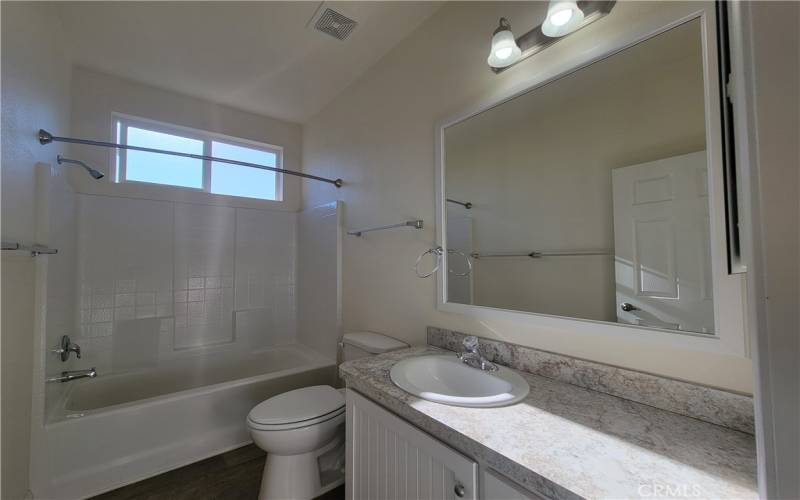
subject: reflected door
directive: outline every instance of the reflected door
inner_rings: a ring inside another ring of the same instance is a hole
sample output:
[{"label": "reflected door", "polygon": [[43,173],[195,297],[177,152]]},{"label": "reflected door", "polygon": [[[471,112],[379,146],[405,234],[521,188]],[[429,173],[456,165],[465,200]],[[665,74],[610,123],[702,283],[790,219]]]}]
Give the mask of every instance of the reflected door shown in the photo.
[{"label": "reflected door", "polygon": [[709,233],[709,212],[707,181],[706,152],[703,151],[642,164],[614,169],[612,173],[615,244],[615,271],[618,321],[645,326],[708,333],[714,333],[714,322]]}]

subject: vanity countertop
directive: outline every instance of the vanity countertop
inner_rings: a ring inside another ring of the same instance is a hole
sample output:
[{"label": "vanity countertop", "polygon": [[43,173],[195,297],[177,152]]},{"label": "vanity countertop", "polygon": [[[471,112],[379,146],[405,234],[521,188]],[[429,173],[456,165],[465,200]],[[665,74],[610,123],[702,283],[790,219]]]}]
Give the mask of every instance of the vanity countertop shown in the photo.
[{"label": "vanity countertop", "polygon": [[361,393],[446,443],[534,491],[557,500],[579,498],[721,498],[730,499],[757,498],[755,440],[751,435],[609,395],[524,372],[519,372],[530,384],[530,393],[520,404],[499,408],[468,408],[442,405],[417,398],[395,386],[388,373],[398,360],[411,356],[448,352],[433,347],[411,348],[343,363],[340,372],[348,387]]}]

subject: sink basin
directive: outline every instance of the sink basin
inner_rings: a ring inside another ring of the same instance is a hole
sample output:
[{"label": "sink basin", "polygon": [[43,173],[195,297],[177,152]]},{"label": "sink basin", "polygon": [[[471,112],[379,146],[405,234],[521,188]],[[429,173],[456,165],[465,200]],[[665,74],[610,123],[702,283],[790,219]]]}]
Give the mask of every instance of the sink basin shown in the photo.
[{"label": "sink basin", "polygon": [[501,365],[497,371],[485,371],[467,366],[458,359],[454,353],[442,355],[424,355],[404,359],[395,364],[389,375],[396,386],[422,399],[449,405],[468,407],[498,407],[514,404],[525,398],[529,391],[529,385],[520,375]]}]

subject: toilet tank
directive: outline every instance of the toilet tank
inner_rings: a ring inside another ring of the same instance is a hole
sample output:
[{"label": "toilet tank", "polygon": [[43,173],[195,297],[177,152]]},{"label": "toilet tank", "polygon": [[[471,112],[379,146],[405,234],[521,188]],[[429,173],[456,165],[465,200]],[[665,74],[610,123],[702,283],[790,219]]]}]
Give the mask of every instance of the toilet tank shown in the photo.
[{"label": "toilet tank", "polygon": [[391,337],[377,333],[365,331],[366,332],[353,332],[345,333],[342,340],[343,350],[343,361],[350,361],[368,356],[375,355],[408,347],[410,346],[406,343]]}]

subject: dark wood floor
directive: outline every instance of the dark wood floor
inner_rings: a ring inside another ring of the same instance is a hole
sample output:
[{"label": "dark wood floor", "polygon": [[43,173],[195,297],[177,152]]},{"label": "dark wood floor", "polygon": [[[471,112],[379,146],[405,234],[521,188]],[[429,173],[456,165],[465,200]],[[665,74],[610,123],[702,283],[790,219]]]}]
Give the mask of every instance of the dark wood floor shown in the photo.
[{"label": "dark wood floor", "polygon": [[[257,500],[266,454],[254,445],[249,445],[178,469],[93,497],[93,500],[224,500]],[[344,500],[343,485],[320,497],[319,500]]]}]

